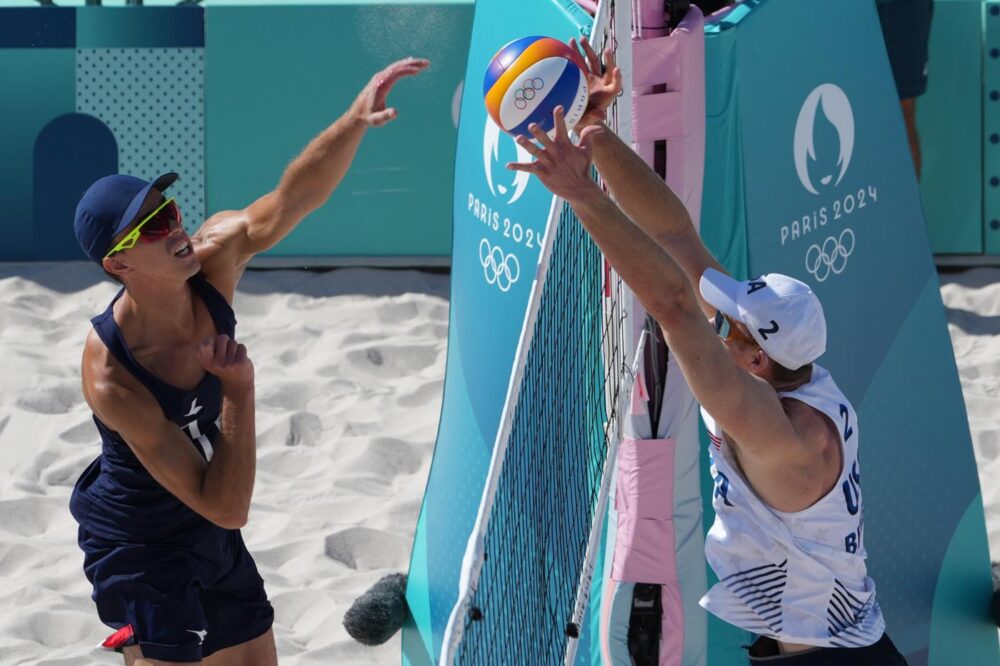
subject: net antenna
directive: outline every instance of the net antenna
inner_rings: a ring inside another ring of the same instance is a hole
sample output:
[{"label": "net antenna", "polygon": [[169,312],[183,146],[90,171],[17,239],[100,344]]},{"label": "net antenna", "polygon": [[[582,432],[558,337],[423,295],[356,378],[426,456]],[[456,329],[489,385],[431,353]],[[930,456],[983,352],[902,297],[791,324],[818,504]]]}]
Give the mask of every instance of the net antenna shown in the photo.
[{"label": "net antenna", "polygon": [[[533,288],[482,499],[462,564],[458,599],[449,618],[442,645],[441,664],[573,663],[593,580],[594,563],[600,544],[618,442],[634,379],[635,337],[630,319],[633,296],[596,247],[569,206],[554,197]],[[630,144],[629,78],[633,7],[625,0],[601,0],[589,36],[598,52],[612,48],[623,71],[625,92],[609,109],[608,126]]]}]

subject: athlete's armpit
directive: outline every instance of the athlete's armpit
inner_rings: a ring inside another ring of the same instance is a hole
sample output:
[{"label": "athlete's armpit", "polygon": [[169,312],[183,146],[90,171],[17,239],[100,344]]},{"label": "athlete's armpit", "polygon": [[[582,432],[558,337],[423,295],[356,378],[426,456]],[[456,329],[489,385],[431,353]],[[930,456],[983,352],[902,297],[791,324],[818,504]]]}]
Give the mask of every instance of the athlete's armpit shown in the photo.
[{"label": "athlete's armpit", "polygon": [[770,457],[787,460],[789,454],[801,450],[799,435],[789,420],[774,389],[764,380],[751,374],[737,365],[698,307],[692,304],[678,311],[666,321],[660,321],[670,349],[675,354],[695,397],[726,433],[739,443],[742,452],[765,459]]}]

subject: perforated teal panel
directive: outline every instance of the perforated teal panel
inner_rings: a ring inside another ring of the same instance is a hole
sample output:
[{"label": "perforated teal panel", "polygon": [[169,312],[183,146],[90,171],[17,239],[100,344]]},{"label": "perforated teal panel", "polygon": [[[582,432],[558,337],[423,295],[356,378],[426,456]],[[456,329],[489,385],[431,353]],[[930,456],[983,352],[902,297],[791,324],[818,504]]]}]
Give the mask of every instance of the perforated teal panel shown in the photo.
[{"label": "perforated teal panel", "polygon": [[102,48],[77,50],[76,85],[77,111],[99,117],[112,131],[119,145],[119,171],[151,180],[166,171],[176,171],[181,176],[169,193],[178,200],[188,229],[196,228],[205,217],[204,166],[205,117],[204,112],[204,50],[199,48],[166,48],[150,49]]}]

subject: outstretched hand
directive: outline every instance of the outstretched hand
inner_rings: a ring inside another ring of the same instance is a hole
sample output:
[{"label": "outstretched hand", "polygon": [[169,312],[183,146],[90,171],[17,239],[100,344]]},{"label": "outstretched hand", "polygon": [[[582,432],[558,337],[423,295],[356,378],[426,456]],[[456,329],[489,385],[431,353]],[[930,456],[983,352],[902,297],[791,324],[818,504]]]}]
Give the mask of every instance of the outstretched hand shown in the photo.
[{"label": "outstretched hand", "polygon": [[359,119],[369,126],[374,127],[380,127],[396,118],[398,114],[395,108],[387,107],[387,98],[390,91],[397,81],[404,77],[416,75],[426,69],[430,64],[429,60],[410,57],[397,61],[375,74],[358,96],[354,104],[354,111]]},{"label": "outstretched hand", "polygon": [[604,66],[588,41],[584,36],[578,45],[574,38],[569,41],[570,47],[578,51],[582,48],[584,58],[587,64],[586,72],[589,89],[589,97],[587,106],[576,126],[577,130],[606,121],[608,108],[611,104],[622,92],[622,77],[620,69],[616,65],[615,55],[611,49],[604,49]]},{"label": "outstretched hand", "polygon": [[554,194],[571,203],[578,200],[595,191],[597,186],[591,176],[590,168],[592,157],[592,139],[604,131],[602,126],[588,126],[581,132],[579,144],[574,145],[567,131],[562,106],[557,106],[553,113],[555,124],[554,139],[549,137],[537,124],[530,124],[529,129],[538,144],[520,135],[515,141],[536,159],[531,163],[508,163],[507,168],[533,174]]}]

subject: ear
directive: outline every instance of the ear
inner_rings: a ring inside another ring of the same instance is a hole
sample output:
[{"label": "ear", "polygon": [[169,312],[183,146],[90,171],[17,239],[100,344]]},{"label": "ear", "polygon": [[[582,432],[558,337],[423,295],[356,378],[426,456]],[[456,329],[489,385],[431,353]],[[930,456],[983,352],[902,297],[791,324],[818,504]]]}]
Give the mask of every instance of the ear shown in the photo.
[{"label": "ear", "polygon": [[121,277],[133,270],[124,262],[119,254],[115,254],[102,260],[102,267],[108,272],[116,276]]},{"label": "ear", "polygon": [[750,364],[751,369],[753,373],[758,375],[770,369],[771,360],[763,350],[759,347],[755,346],[753,349],[753,355]]}]

